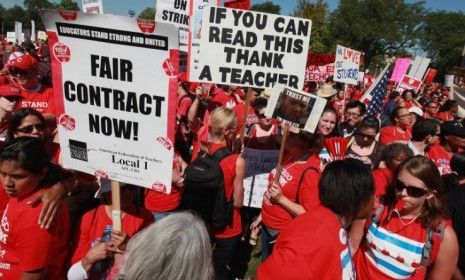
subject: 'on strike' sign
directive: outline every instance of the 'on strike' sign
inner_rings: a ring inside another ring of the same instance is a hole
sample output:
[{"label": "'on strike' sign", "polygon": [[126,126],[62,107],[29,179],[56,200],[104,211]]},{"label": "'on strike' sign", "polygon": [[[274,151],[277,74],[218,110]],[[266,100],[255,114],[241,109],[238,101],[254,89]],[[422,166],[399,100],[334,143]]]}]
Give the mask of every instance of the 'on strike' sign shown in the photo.
[{"label": "'on strike' sign", "polygon": [[192,77],[196,81],[267,88],[279,83],[299,90],[303,87],[311,27],[311,21],[306,19],[218,7],[208,7],[203,14],[200,44],[199,77]]}]

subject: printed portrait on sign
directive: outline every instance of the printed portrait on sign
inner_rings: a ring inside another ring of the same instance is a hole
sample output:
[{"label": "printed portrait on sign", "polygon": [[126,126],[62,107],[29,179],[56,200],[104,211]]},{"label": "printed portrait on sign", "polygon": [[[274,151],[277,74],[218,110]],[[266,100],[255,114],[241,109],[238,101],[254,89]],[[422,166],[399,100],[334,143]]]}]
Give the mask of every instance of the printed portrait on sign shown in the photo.
[{"label": "printed portrait on sign", "polygon": [[312,110],[315,100],[299,93],[288,89],[284,89],[280,94],[277,104],[273,113],[271,117],[281,121],[285,121],[291,125],[300,128],[304,128],[307,121]]}]

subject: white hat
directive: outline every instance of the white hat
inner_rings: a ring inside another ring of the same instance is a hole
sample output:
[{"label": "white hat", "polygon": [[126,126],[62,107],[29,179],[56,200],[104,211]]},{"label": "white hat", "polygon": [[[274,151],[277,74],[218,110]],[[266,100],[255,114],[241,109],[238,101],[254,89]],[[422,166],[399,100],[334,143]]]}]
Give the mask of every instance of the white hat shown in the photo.
[{"label": "white hat", "polygon": [[324,84],[318,89],[317,94],[319,96],[324,98],[328,98],[334,96],[337,92],[338,91],[331,86],[333,85],[328,84]]},{"label": "white hat", "polygon": [[423,112],[419,107],[413,106],[412,107],[408,109],[410,113],[415,113],[420,116],[423,116]]}]

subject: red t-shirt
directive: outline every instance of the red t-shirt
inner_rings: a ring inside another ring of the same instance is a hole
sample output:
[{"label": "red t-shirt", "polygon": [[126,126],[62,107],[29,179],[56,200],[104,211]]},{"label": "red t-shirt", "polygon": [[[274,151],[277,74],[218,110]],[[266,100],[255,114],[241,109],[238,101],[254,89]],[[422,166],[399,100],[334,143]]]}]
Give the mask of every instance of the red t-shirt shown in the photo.
[{"label": "red t-shirt", "polygon": [[21,273],[45,269],[44,279],[65,279],[66,273],[66,260],[68,255],[69,237],[69,228],[70,224],[67,207],[63,204],[59,210],[56,218],[50,229],[41,229],[37,222],[43,205],[32,207],[26,204],[42,189],[28,196],[21,199],[11,198],[3,214],[0,231],[0,251],[1,255],[0,264],[0,279],[19,279]]},{"label": "red t-shirt", "polygon": [[393,174],[390,169],[386,168],[381,168],[379,169],[373,170],[372,173],[373,178],[375,187],[375,197],[379,197],[383,195],[385,192],[388,186],[392,181],[393,177]]},{"label": "red t-shirt", "polygon": [[437,114],[437,118],[438,118],[444,121],[454,121],[454,116],[450,114],[449,114],[446,112],[440,112]]},{"label": "red t-shirt", "polygon": [[[272,132],[269,136],[265,137],[262,137],[259,139],[256,134],[257,133],[256,126],[258,126],[258,124],[256,124],[251,130],[247,144],[247,148],[262,150],[274,150],[279,149],[280,146],[278,142],[277,143],[278,128],[275,124],[271,127]],[[265,138],[267,139],[262,139]]]},{"label": "red t-shirt", "polygon": [[[243,130],[245,126],[244,119],[245,109],[245,105],[244,103],[240,103],[236,105],[231,109],[236,113],[236,115],[237,119],[239,128],[239,130],[238,134],[242,133],[242,129]],[[258,119],[252,106],[249,106],[249,108],[246,121],[248,125],[252,125],[258,123]]]},{"label": "red t-shirt", "polygon": [[177,114],[181,116],[187,116],[189,109],[191,106],[193,102],[191,98],[188,96],[184,96],[179,100],[177,110]]},{"label": "red t-shirt", "polygon": [[18,108],[32,108],[38,111],[43,114],[46,113],[55,114],[55,110],[53,92],[53,88],[42,86],[40,90],[36,92],[31,92],[21,89],[21,94],[20,92],[22,98],[19,104],[18,103]]},{"label": "red t-shirt", "polygon": [[[165,212],[174,210],[178,207],[181,200],[182,189],[175,184],[172,184],[171,191],[169,194],[155,190],[149,189],[147,190],[145,198],[145,206],[149,211],[154,212]],[[176,154],[173,161],[173,169],[176,169],[181,172],[182,170],[182,165],[180,161],[180,155]]]},{"label": "red t-shirt", "polygon": [[410,129],[409,129],[404,132],[399,131],[396,126],[389,126],[382,128],[380,132],[379,142],[384,145],[387,145],[393,142],[402,141],[406,143],[411,139],[411,134]]},{"label": "red t-shirt", "polygon": [[346,230],[342,228],[337,216],[328,209],[320,205],[310,211],[303,214],[298,217],[293,221],[289,225],[279,236],[270,257],[258,267],[257,275],[258,279],[264,279],[268,280],[273,279],[291,279],[295,280],[300,279],[330,280],[337,279],[355,279],[347,238],[347,234]]},{"label": "red t-shirt", "polygon": [[[388,219],[389,212],[386,206],[379,218],[380,223],[376,224],[368,220],[366,226],[366,233],[362,241],[359,249],[354,256],[353,260],[355,264],[358,279],[407,279],[416,280],[425,279],[426,269],[420,266],[422,254],[427,234],[427,229],[420,224],[417,220],[406,226],[410,220],[402,222],[397,214],[392,214],[390,219]],[[430,262],[435,260],[438,253],[441,241],[441,237],[436,234],[432,234],[433,241]],[[446,221],[446,227],[450,225],[450,221]]]},{"label": "red t-shirt", "polygon": [[[234,189],[234,180],[236,176],[236,162],[238,158],[238,154],[231,154],[224,158],[220,162],[220,166],[223,173],[224,178],[225,194],[228,201],[232,198]],[[214,234],[215,238],[228,238],[236,236],[242,233],[242,224],[240,212],[239,208],[233,207],[233,218],[231,226],[228,226],[224,228],[219,228],[213,229]],[[222,144],[210,143],[209,146],[210,151],[212,154],[221,148],[226,147]]]},{"label": "red t-shirt", "polygon": [[228,95],[222,90],[218,90],[212,101],[220,106],[228,108],[232,108],[237,104],[235,96],[232,94],[233,95]]},{"label": "red t-shirt", "polygon": [[[320,174],[314,170],[307,170],[299,188],[298,185],[303,171],[310,167],[313,167],[319,170],[320,160],[318,155],[311,155],[308,160],[298,161],[284,165],[279,180],[282,187],[282,194],[294,203],[297,199],[297,191],[299,191],[299,199],[298,204],[302,205],[306,211],[308,211],[316,206],[320,203],[319,199],[318,182]],[[278,204],[274,204],[270,199],[269,190],[274,179],[274,175],[277,169],[273,169],[270,173],[269,177],[268,190],[265,191],[262,206],[262,220],[264,225],[275,230],[282,231],[289,223],[294,218],[288,211]]]},{"label": "red t-shirt", "polygon": [[[85,213],[81,219],[79,229],[75,235],[75,245],[71,259],[71,263],[73,264],[81,260],[87,253],[90,249],[93,243],[97,238],[101,238],[107,224],[108,225],[112,225],[111,217],[109,217],[105,210],[105,205],[100,205],[100,206]],[[122,229],[128,236],[132,236],[153,222],[153,215],[144,208],[136,208],[135,206],[131,206],[122,216],[121,223]]]},{"label": "red t-shirt", "polygon": [[439,143],[438,143],[429,148],[427,152],[427,157],[433,161],[436,165],[438,168],[441,175],[448,174],[452,172],[450,165],[450,161],[454,153],[450,153],[445,150]]}]

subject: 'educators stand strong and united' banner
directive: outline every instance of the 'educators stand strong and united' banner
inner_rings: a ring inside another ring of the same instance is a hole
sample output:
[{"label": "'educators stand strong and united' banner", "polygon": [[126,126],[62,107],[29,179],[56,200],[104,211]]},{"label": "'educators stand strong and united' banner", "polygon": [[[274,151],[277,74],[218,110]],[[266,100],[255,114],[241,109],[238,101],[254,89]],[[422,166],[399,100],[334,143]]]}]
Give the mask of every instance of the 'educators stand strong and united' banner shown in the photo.
[{"label": "'educators stand strong and united' banner", "polygon": [[190,78],[196,81],[267,88],[279,83],[299,90],[303,87],[311,27],[311,21],[306,19],[255,12],[217,7],[209,7],[204,10],[202,22],[200,45],[199,76]]},{"label": "'educators stand strong and united' banner", "polygon": [[178,31],[174,25],[141,20],[111,15],[97,15],[74,12],[45,10],[40,12],[48,34],[52,62],[54,90],[58,121],[58,127],[63,163],[65,167],[108,178],[116,181],[134,184],[163,191],[170,192],[173,154],[175,108],[176,104]]}]

